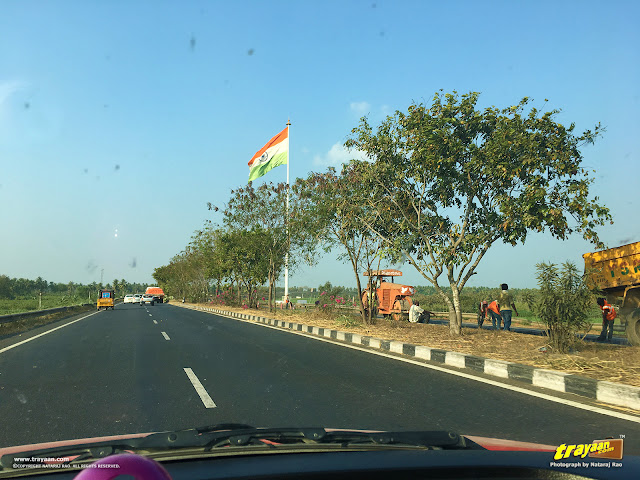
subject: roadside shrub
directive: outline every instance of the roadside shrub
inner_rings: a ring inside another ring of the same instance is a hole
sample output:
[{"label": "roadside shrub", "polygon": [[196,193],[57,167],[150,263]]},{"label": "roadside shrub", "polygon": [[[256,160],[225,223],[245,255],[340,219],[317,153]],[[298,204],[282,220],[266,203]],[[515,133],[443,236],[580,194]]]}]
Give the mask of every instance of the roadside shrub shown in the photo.
[{"label": "roadside shrub", "polygon": [[585,277],[579,274],[575,264],[566,261],[559,270],[555,264],[538,263],[536,267],[538,271],[537,277],[540,288],[538,300],[535,304],[535,313],[547,326],[552,347],[559,352],[567,353],[576,341],[576,333],[588,327],[588,316],[593,304],[593,296],[586,284]]},{"label": "roadside shrub", "polygon": [[217,294],[211,299],[211,303],[216,305],[235,306],[241,306],[238,300],[237,293],[230,289],[226,289],[224,290],[220,290],[218,294]]},{"label": "roadside shrub", "polygon": [[340,316],[336,318],[336,323],[344,327],[354,327],[359,326],[361,325],[361,321],[359,319],[352,316],[344,315],[340,315]]}]

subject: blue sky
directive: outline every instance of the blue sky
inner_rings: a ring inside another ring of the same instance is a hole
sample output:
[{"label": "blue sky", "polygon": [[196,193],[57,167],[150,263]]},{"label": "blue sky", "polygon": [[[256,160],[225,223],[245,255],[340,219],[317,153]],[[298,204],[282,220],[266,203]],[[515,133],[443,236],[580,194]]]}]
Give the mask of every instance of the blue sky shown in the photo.
[{"label": "blue sky", "polygon": [[[576,123],[579,132],[600,122],[608,129],[596,145],[583,149],[585,166],[596,170],[593,191],[611,210],[616,224],[601,229],[601,238],[610,246],[639,240],[637,183],[633,180],[640,166],[640,91],[640,8],[637,2],[583,2],[279,1],[189,2],[169,1],[36,1],[0,2],[0,274],[65,282],[89,282],[117,278],[152,283],[151,272],[185,247],[192,233],[213,217],[205,203],[223,204],[232,189],[247,183],[249,158],[291,120],[291,178],[302,177],[350,158],[340,146],[364,114],[375,124],[397,109],[405,110],[412,101],[429,102],[437,89],[481,92],[480,105],[510,106],[526,95],[535,99],[535,105],[562,109],[560,123]],[[482,261],[472,285],[497,285],[505,281],[514,287],[535,287],[535,262],[582,261],[581,254],[594,249],[578,235],[564,242],[533,234],[523,247],[496,245]],[[319,266],[300,270],[290,277],[291,285],[354,284],[352,271],[328,255]],[[410,266],[403,266],[405,284],[427,284]],[[262,181],[285,181],[287,169],[280,167],[263,177]]]}]

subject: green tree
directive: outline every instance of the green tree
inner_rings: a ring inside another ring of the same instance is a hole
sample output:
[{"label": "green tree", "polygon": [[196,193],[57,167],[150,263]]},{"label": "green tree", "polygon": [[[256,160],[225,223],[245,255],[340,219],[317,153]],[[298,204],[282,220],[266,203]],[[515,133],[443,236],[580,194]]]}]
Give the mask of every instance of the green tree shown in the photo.
[{"label": "green tree", "polygon": [[220,293],[223,281],[229,276],[229,263],[223,251],[222,239],[225,234],[224,230],[219,228],[215,228],[209,223],[200,231],[196,232],[192,242],[195,247],[202,252],[204,263],[206,277],[215,283],[216,295]]},{"label": "green tree", "polygon": [[[363,289],[360,280],[360,274],[371,270],[377,259],[379,268],[380,261],[385,254],[384,243],[361,222],[360,218],[367,215],[367,204],[353,202],[354,191],[360,187],[354,180],[348,168],[337,175],[335,169],[329,168],[326,173],[311,173],[307,179],[299,179],[294,186],[294,191],[299,194],[301,211],[307,217],[313,219],[313,233],[322,243],[325,252],[335,251],[336,247],[342,250],[337,259],[349,262],[354,272],[358,292],[357,296],[363,322],[370,323],[375,320],[375,311],[364,307],[362,296]],[[374,290],[372,286],[372,277],[369,276],[367,290],[369,294],[368,305],[373,305]]]},{"label": "green tree", "polygon": [[561,353],[566,353],[575,340],[577,332],[585,329],[588,325],[587,316],[593,305],[594,297],[587,285],[584,276],[579,274],[575,264],[566,261],[559,270],[555,264],[540,263],[536,265],[538,272],[537,276],[540,289],[538,301],[535,306],[535,311],[537,315],[547,326],[552,347]]},{"label": "green tree", "polygon": [[48,288],[48,282],[41,277],[40,276],[34,281],[36,282],[30,281],[29,282],[34,286],[30,287],[38,292],[46,292]]},{"label": "green tree", "polygon": [[268,233],[259,227],[248,231],[243,230],[227,232],[222,238],[224,255],[228,262],[228,272],[236,282],[238,293],[238,303],[241,303],[241,284],[245,289],[249,307],[255,307],[257,300],[257,287],[265,283],[269,274],[269,259],[263,253],[271,243]]},{"label": "green tree", "polygon": [[[365,153],[369,161],[353,161],[351,167],[357,187],[353,200],[365,204],[367,214],[360,217],[361,221],[393,250],[401,251],[409,262],[432,284],[448,306],[451,335],[461,335],[461,317],[460,293],[490,247],[497,242],[513,245],[524,243],[529,232],[550,232],[554,238],[565,239],[573,232],[580,232],[586,239],[602,247],[595,228],[612,220],[608,209],[589,196],[589,187],[593,180],[582,166],[581,147],[594,141],[602,130],[599,125],[578,135],[574,134],[575,125],[566,127],[555,120],[558,109],[543,113],[535,108],[525,112],[532,100],[525,98],[516,105],[506,108],[476,108],[478,93],[471,93],[460,96],[454,94],[436,94],[431,105],[413,104],[406,113],[399,111],[382,122],[375,133],[365,117],[344,145]],[[447,294],[440,283],[442,274],[452,293]]]},{"label": "green tree", "polygon": [[0,275],[0,299],[13,299],[14,297],[12,282],[10,278],[6,275]]},{"label": "green tree", "polygon": [[[266,183],[255,189],[250,182],[249,185],[231,192],[232,196],[223,210],[223,223],[226,228],[232,230],[248,230],[259,228],[268,236],[269,242],[262,254],[267,257],[269,265],[269,301],[270,309],[274,308],[275,286],[285,267],[285,257],[289,254],[289,268],[291,272],[303,262],[311,265],[315,262],[316,243],[312,233],[314,229],[313,220],[302,215],[299,205],[299,197],[292,190],[289,202],[289,213],[287,217],[287,196],[288,186],[283,183],[276,184]],[[208,203],[209,208],[216,211],[220,208]]]}]

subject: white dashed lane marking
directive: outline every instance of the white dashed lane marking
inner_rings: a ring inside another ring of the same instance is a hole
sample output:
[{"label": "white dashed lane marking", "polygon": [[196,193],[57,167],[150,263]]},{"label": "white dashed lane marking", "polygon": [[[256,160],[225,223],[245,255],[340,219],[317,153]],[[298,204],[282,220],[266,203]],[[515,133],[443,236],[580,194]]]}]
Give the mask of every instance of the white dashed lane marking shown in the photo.
[{"label": "white dashed lane marking", "polygon": [[203,403],[206,408],[216,408],[216,405],[213,400],[208,393],[191,368],[184,368],[184,370],[196,391],[200,397]]}]

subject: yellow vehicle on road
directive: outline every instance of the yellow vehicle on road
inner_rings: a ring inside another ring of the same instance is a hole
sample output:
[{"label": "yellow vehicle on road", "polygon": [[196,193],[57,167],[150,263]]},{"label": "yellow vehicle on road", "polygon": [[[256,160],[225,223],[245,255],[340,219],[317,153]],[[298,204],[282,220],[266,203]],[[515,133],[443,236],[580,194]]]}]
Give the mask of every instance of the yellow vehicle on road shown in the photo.
[{"label": "yellow vehicle on road", "polygon": [[592,253],[587,253],[583,255],[585,262],[585,272],[589,275],[592,286],[604,292],[608,302],[616,307],[621,324],[625,326],[627,338],[632,345],[640,346],[640,241],[629,244]]},{"label": "yellow vehicle on road", "polygon": [[115,295],[113,290],[102,289],[104,290],[99,290],[99,293],[97,303],[97,310],[103,308],[106,310],[110,308],[114,309],[115,304],[114,303]]}]

